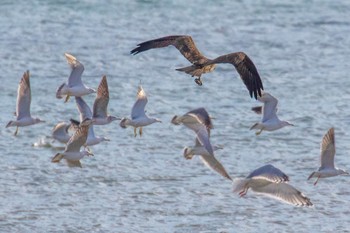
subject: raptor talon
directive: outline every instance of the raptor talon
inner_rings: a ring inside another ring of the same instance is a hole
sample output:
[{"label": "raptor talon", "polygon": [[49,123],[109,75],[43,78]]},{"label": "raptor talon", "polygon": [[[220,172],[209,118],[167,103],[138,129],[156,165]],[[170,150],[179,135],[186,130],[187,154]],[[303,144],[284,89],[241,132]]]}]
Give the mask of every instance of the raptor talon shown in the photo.
[{"label": "raptor talon", "polygon": [[200,77],[197,78],[193,81],[195,81],[197,85],[202,86],[202,82]]}]

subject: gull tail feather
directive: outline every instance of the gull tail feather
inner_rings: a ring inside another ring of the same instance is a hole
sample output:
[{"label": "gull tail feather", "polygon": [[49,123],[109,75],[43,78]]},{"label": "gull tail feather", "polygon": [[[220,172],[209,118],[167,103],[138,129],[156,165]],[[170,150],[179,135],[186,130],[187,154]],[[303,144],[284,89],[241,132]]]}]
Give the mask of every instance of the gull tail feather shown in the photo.
[{"label": "gull tail feather", "polygon": [[171,123],[175,125],[180,125],[181,123],[179,117],[176,115],[172,118]]},{"label": "gull tail feather", "polygon": [[255,129],[260,129],[260,124],[259,123],[255,123],[254,125],[250,127],[250,130]]},{"label": "gull tail feather", "polygon": [[126,118],[122,118],[119,124],[121,126],[119,127],[126,128],[127,126],[128,119]]}]

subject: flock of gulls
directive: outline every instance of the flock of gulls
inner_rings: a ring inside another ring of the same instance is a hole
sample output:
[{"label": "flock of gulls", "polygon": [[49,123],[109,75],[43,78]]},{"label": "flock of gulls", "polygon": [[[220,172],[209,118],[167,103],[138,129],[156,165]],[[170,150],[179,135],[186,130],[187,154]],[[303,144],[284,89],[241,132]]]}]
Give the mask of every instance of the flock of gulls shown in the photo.
[{"label": "flock of gulls", "polygon": [[[131,125],[134,129],[134,136],[137,137],[137,129],[141,137],[143,127],[161,121],[156,118],[152,118],[146,115],[145,107],[148,101],[147,95],[140,84],[138,88],[136,101],[132,108],[130,118],[119,118],[115,116],[108,115],[109,92],[107,78],[103,76],[97,90],[84,85],[81,78],[84,68],[83,64],[70,54],[66,53],[65,57],[72,70],[67,82],[60,85],[56,92],[56,97],[60,99],[65,97],[65,102],[69,101],[70,97],[74,96],[80,117],[79,121],[72,119],[68,122],[59,122],[52,131],[52,137],[62,143],[66,144],[65,150],[53,156],[52,162],[57,163],[63,159],[67,161],[68,166],[75,167],[82,167],[80,160],[85,156],[93,155],[89,147],[110,139],[94,135],[93,125],[105,125],[117,120],[123,129]],[[253,191],[275,198],[287,203],[298,206],[312,206],[310,199],[297,189],[288,183],[290,178],[279,169],[270,164],[263,166],[252,171],[247,177],[232,179],[223,166],[215,157],[213,152],[223,148],[210,143],[210,132],[213,128],[212,120],[205,108],[196,108],[180,116],[174,116],[170,122],[175,125],[181,124],[195,132],[195,144],[191,147],[185,147],[183,154],[186,159],[191,159],[197,154],[208,167],[233,183],[233,192],[242,197],[246,194],[249,188]],[[138,44],[136,48],[130,51],[134,55],[151,49],[172,46],[176,47],[192,65],[177,70],[188,74],[195,78],[195,82],[199,85],[203,85],[201,75],[215,70],[216,64],[223,63],[228,63],[233,65],[249,92],[250,96],[264,104],[251,109],[258,114],[262,114],[262,122],[255,123],[250,129],[255,129],[258,136],[262,131],[274,131],[293,124],[279,119],[277,115],[277,99],[269,93],[264,91],[263,85],[258,72],[252,60],[243,52],[230,53],[213,59],[208,59],[199,52],[190,36],[180,35],[173,35],[151,40]],[[29,71],[26,71],[20,81],[18,89],[16,109],[16,120],[9,122],[6,127],[16,127],[15,136],[18,132],[18,128],[44,122],[40,119],[32,117],[30,113],[31,95]],[[334,129],[330,128],[321,141],[321,165],[318,170],[312,173],[307,179],[316,178],[314,185],[322,178],[340,175],[350,175],[345,171],[334,166],[335,144]],[[97,92],[97,96],[91,109],[82,97]]]}]

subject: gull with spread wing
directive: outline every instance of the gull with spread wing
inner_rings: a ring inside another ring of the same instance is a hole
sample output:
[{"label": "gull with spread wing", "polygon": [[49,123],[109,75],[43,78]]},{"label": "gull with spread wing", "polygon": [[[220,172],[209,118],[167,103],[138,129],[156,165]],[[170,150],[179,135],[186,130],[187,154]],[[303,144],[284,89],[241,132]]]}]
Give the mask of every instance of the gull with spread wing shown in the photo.
[{"label": "gull with spread wing", "polygon": [[207,58],[200,53],[191,37],[186,35],[172,35],[140,43],[135,49],[131,50],[131,54],[135,55],[142,52],[150,49],[166,47],[171,45],[177,48],[186,59],[194,65],[178,69],[176,70],[181,71],[196,77],[195,81],[198,85],[202,85],[201,75],[213,71],[218,63],[228,63],[233,65],[236,69],[247,88],[251,97],[257,98],[258,94],[260,96],[263,89],[262,81],[254,64],[248,56],[243,52],[237,52],[221,56],[212,60]]},{"label": "gull with spread wing", "polygon": [[68,83],[64,83],[57,89],[56,93],[56,97],[60,99],[65,95],[66,95],[65,103],[69,100],[70,96],[75,96],[79,97],[96,92],[95,90],[84,85],[81,79],[82,74],[84,70],[84,66],[73,56],[71,54],[65,53],[65,55],[66,59],[72,70],[67,82]]},{"label": "gull with spread wing", "polygon": [[[278,117],[276,113],[278,100],[270,94],[266,92],[264,92],[258,99],[259,101],[264,103],[263,107],[262,108],[262,115],[263,113],[262,121],[259,123],[255,123],[250,129],[250,130],[255,129],[261,130],[256,132],[256,135],[260,135],[263,130],[268,131],[274,131],[281,128],[285,126],[293,126],[293,124],[292,124],[287,121],[281,121]],[[257,106],[255,112],[259,111],[258,107]]]},{"label": "gull with spread wing", "polygon": [[184,150],[184,155],[186,159],[191,159],[195,155],[200,155],[202,160],[204,164],[224,177],[232,181],[231,177],[228,174],[225,169],[219,161],[215,158],[214,154],[214,150],[220,149],[217,147],[212,147],[209,139],[210,135],[210,131],[213,127],[211,120],[207,111],[203,108],[199,108],[189,112],[182,116],[174,116],[171,122],[176,125],[183,124],[187,127],[193,130],[197,135],[195,147],[191,148],[187,146]]},{"label": "gull with spread wing", "polygon": [[234,185],[233,192],[239,194],[242,198],[246,193],[250,187],[254,192],[260,193],[290,204],[298,206],[312,206],[311,200],[294,187],[287,183],[289,180],[288,176],[279,169],[270,164],[261,167],[255,170],[249,174],[246,178],[240,179],[234,179]]},{"label": "gull with spread wing", "polygon": [[121,120],[120,118],[113,116],[107,114],[107,108],[109,101],[109,93],[107,79],[105,75],[104,75],[101,80],[101,81],[97,90],[97,96],[94,103],[93,108],[93,119],[95,120],[94,125],[104,125],[116,120]]},{"label": "gull with spread wing", "polygon": [[18,132],[18,127],[28,126],[31,125],[43,122],[46,122],[37,118],[32,118],[30,112],[31,97],[30,78],[29,71],[26,71],[20,81],[18,88],[17,94],[16,113],[16,120],[14,121],[9,121],[7,125],[6,124],[6,128],[14,126],[16,126],[16,130],[14,134],[16,136]]},{"label": "gull with spread wing", "polygon": [[[93,120],[93,124],[95,123],[95,119],[92,118],[92,114],[91,110],[82,97],[75,97],[76,102],[78,110],[80,114],[80,122],[84,121],[82,120],[88,118]],[[98,144],[103,141],[110,141],[108,138],[104,137],[96,137],[94,133],[93,126],[92,124],[89,128],[88,136],[85,144],[86,146],[90,146]],[[72,120],[71,121],[73,124]]]},{"label": "gull with spread wing", "polygon": [[156,122],[160,122],[162,121],[156,118],[151,118],[146,115],[145,111],[145,107],[148,101],[146,94],[144,90],[141,85],[139,85],[137,95],[137,99],[133,106],[131,113],[131,119],[127,118],[122,118],[121,122],[120,120],[120,126],[123,128],[127,128],[125,127],[130,126],[134,127],[134,135],[136,138],[137,134],[137,128],[139,128],[139,135],[142,136],[142,128],[145,126],[152,124]]},{"label": "gull with spread wing", "polygon": [[93,121],[93,120],[87,118],[83,121],[81,123],[78,128],[70,139],[67,144],[64,152],[62,153],[57,153],[52,159],[52,163],[56,163],[60,162],[63,158],[66,159],[67,162],[70,167],[82,167],[80,161],[84,156],[94,155],[89,151],[84,150],[80,151],[80,149],[86,142],[88,135],[89,128]]},{"label": "gull with spread wing", "polygon": [[310,176],[309,175],[308,180],[312,178],[313,177],[317,177],[316,181],[315,181],[314,185],[316,185],[319,179],[319,178],[323,178],[336,176],[341,175],[349,175],[349,173],[341,169],[336,168],[334,164],[334,159],[336,150],[335,149],[335,143],[334,128],[330,128],[326,134],[324,136],[321,143],[321,156],[320,154],[321,166],[317,171],[312,172]]}]

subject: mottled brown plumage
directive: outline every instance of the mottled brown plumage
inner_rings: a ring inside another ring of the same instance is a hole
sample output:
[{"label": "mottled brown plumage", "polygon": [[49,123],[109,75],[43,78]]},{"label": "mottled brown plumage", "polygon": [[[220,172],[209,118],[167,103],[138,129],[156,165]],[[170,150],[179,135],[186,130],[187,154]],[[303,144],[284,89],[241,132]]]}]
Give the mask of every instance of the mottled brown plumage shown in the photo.
[{"label": "mottled brown plumage", "polygon": [[107,108],[109,101],[109,94],[108,85],[107,81],[106,76],[103,76],[98,88],[97,92],[97,96],[94,103],[93,108],[93,117],[107,117]]},{"label": "mottled brown plumage", "polygon": [[[131,54],[135,55],[141,52],[146,51],[150,49],[167,47],[171,45],[177,48],[186,59],[193,64],[202,64],[208,61],[208,59],[200,53],[195,44],[191,36],[183,35],[171,35],[173,36],[168,36],[140,43],[135,49],[131,50]],[[192,66],[176,69],[176,70],[184,72],[191,75],[199,78],[195,80],[198,85],[202,85],[200,78],[202,74],[210,72],[214,70],[216,65],[212,64],[204,67]]]},{"label": "mottled brown plumage", "polygon": [[220,56],[212,60],[208,60],[208,61],[198,65],[204,66],[221,63],[228,63],[233,65],[236,69],[247,88],[251,97],[257,98],[258,95],[261,96],[261,90],[263,90],[263,85],[261,79],[257,70],[254,64],[250,58],[243,52],[234,52],[236,53],[225,54],[227,55]]},{"label": "mottled brown plumage", "polygon": [[137,48],[131,50],[131,54],[135,55],[141,52],[151,49],[165,47],[171,45],[177,48],[185,58],[193,64],[193,65],[187,67],[176,69],[179,71],[198,77],[195,80],[198,85],[203,85],[200,78],[202,74],[214,71],[217,63],[229,63],[235,66],[236,69],[247,88],[251,97],[257,98],[257,96],[261,96],[261,90],[263,90],[263,85],[258,72],[254,64],[248,56],[243,52],[237,52],[221,56],[211,60],[201,54],[195,45],[194,41],[190,36],[182,35],[172,35],[140,43]]}]

